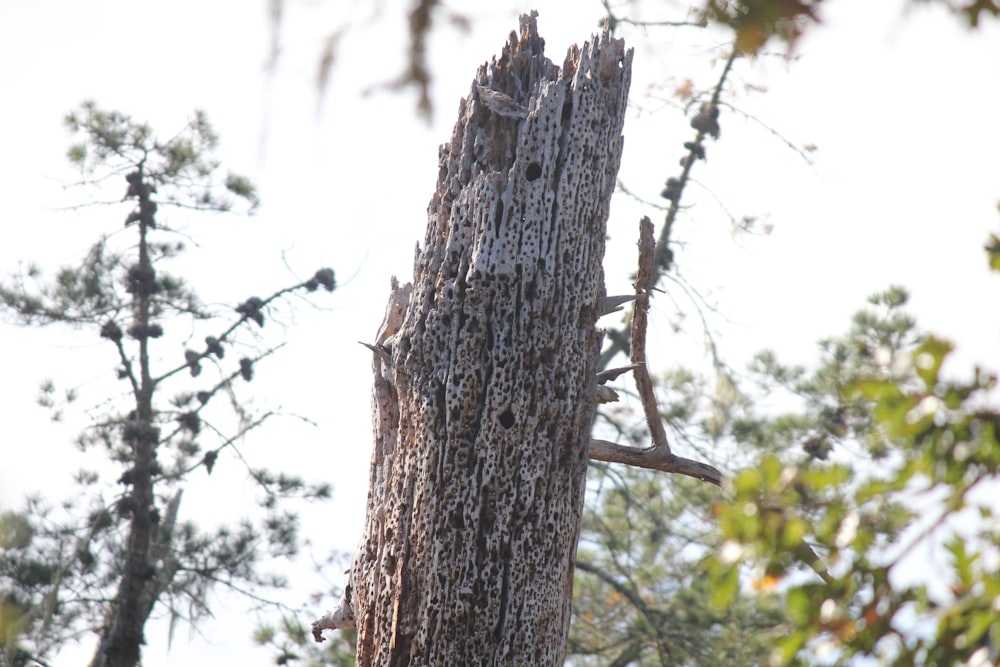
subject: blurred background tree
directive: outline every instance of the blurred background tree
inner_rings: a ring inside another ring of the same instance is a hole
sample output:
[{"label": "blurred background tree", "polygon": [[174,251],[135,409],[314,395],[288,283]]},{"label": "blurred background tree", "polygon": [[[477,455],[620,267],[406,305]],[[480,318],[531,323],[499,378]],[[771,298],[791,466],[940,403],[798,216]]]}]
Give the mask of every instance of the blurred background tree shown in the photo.
[{"label": "blurred background tree", "polygon": [[[66,644],[96,634],[101,640],[91,665],[138,665],[146,620],[160,607],[172,619],[195,623],[211,614],[211,591],[224,586],[245,593],[254,603],[266,601],[267,589],[283,585],[283,578],[262,568],[264,558],[293,556],[299,545],[297,516],[281,502],[290,498],[324,499],[330,487],[251,465],[240,441],[276,414],[257,411],[240,399],[241,385],[253,381],[257,364],[280,348],[257,332],[292,294],[334,290],[334,271],[321,268],[314,276],[263,298],[251,296],[234,308],[207,307],[182,276],[169,272],[170,263],[187,250],[186,236],[172,227],[164,208],[190,215],[255,209],[259,203],[250,180],[232,173],[222,176],[214,152],[219,141],[203,113],[195,112],[186,127],[166,141],[158,139],[151,127],[88,102],[65,118],[77,141],[68,152],[89,186],[116,198],[98,202],[119,213],[77,266],[65,266],[48,279],[33,262],[22,275],[0,285],[0,308],[9,320],[26,327],[60,326],[106,344],[109,373],[126,389],[113,388],[87,411],[90,422],[75,444],[94,456],[94,467],[77,473],[74,492],[57,503],[30,496],[23,510],[5,512],[0,523],[1,665],[41,664]],[[260,512],[208,531],[182,519],[182,492],[187,484],[208,482],[214,470],[237,464],[258,487]],[[52,380],[45,380],[38,400],[58,418],[78,398],[74,389],[60,393]],[[10,451],[4,465],[18,465]]]}]

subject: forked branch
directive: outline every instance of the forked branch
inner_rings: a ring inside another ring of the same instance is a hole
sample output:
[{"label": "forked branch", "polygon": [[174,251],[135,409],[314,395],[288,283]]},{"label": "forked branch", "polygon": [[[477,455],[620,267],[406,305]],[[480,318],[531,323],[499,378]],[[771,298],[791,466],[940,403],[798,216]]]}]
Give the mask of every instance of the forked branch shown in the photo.
[{"label": "forked branch", "polygon": [[689,476],[721,486],[721,473],[713,466],[675,455],[671,450],[656,400],[653,384],[647,368],[645,351],[649,304],[649,296],[654,286],[657,275],[654,264],[656,245],[653,235],[653,223],[645,216],[640,223],[639,264],[634,287],[637,294],[644,298],[635,298],[631,323],[630,358],[632,371],[653,444],[649,447],[641,449],[597,439],[591,439],[588,454],[589,459],[618,463]]}]

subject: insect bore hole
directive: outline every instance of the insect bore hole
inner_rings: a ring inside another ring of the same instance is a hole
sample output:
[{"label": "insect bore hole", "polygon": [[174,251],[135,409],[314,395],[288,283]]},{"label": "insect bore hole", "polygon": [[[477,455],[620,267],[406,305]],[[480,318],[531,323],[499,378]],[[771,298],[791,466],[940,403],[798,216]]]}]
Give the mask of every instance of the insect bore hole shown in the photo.
[{"label": "insect bore hole", "polygon": [[541,177],[542,171],[541,165],[537,162],[531,162],[527,167],[525,175],[528,182],[536,180]]},{"label": "insect bore hole", "polygon": [[515,420],[514,415],[508,407],[499,417],[499,421],[501,425],[506,429],[510,429],[513,425]]}]

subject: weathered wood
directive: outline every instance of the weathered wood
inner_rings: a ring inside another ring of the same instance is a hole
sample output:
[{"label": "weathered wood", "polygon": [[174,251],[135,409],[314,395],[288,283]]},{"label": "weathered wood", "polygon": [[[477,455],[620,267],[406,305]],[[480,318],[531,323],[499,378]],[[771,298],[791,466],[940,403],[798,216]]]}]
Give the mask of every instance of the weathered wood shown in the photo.
[{"label": "weathered wood", "polygon": [[462,100],[452,140],[440,149],[439,177],[422,250],[418,248],[412,287],[401,328],[380,342],[387,355],[375,354],[374,447],[365,533],[352,564],[348,588],[339,608],[314,624],[314,630],[358,624],[358,665],[558,665],[563,661],[570,614],[573,567],[580,526],[601,333],[594,326],[606,303],[602,265],[609,204],[623,148],[621,133],[630,79],[632,51],[606,33],[569,52],[561,69],[545,58],[534,15],[521,17],[520,34],[512,34],[501,58],[481,67],[466,99]]}]

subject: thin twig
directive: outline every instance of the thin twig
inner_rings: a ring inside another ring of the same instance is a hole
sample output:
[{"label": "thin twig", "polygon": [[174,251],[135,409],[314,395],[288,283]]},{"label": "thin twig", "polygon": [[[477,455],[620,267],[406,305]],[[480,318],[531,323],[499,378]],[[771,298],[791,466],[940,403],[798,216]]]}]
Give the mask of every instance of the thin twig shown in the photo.
[{"label": "thin twig", "polygon": [[619,178],[616,185],[616,191],[621,193],[641,204],[664,212],[668,210],[668,206],[663,205],[656,202],[647,201],[647,200],[636,193],[631,191],[621,179]]},{"label": "thin twig", "polygon": [[809,149],[804,149],[757,117],[731,104],[725,103],[719,103],[732,111],[757,124],[792,150],[811,167],[815,167],[815,162],[810,156],[807,151]]},{"label": "thin twig", "polygon": [[658,620],[653,617],[657,610],[653,608],[643,600],[641,595],[633,589],[623,584],[612,575],[593,564],[583,560],[577,559],[575,566],[578,570],[589,573],[605,583],[626,599],[645,616],[652,621]]},{"label": "thin twig", "polygon": [[[694,164],[704,153],[704,142],[708,133],[703,130],[698,130],[694,140],[685,145],[689,146],[688,153],[682,160],[683,168],[681,175],[677,179],[676,193],[672,197],[657,241],[653,259],[654,278],[651,286],[655,287],[663,276],[668,273],[673,266],[672,252],[670,248],[672,227],[680,210],[684,190],[690,179],[690,174]],[[718,108],[724,86],[738,53],[735,43],[715,86],[708,106]],[[612,336],[609,330],[608,338],[611,344],[602,352],[600,360],[603,369],[618,352],[626,352],[627,335]],[[627,322],[622,333],[626,332],[634,325]]]},{"label": "thin twig", "polygon": [[659,20],[655,21],[639,20],[616,16],[614,14],[609,0],[602,0],[602,4],[607,14],[605,20],[612,30],[619,24],[628,24],[637,27],[645,28],[660,27],[693,27],[704,28],[709,24],[705,16],[701,16],[694,20]]},{"label": "thin twig", "polygon": [[[699,129],[687,156],[684,160],[684,168],[679,179],[677,194],[672,200],[657,242],[656,251],[654,259],[658,271],[664,273],[669,269],[672,262],[668,246],[673,225],[677,217],[684,188],[690,177],[691,169],[699,157],[704,154],[704,141],[707,134],[705,130]],[[737,49],[734,44],[711,97],[710,107],[718,107],[723,87],[738,53]]]}]

